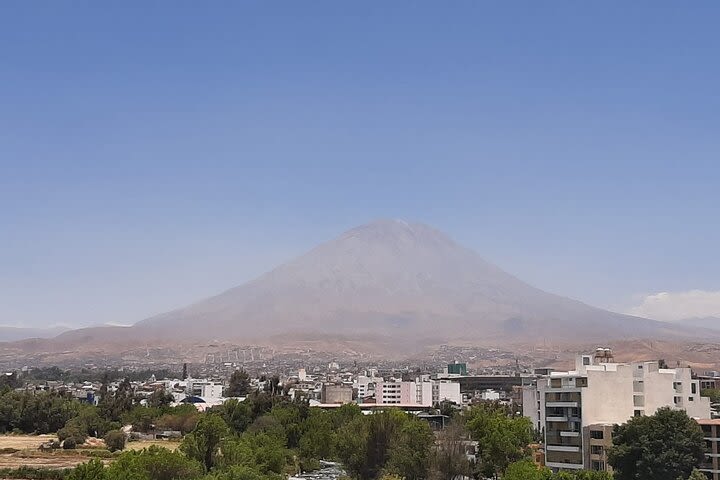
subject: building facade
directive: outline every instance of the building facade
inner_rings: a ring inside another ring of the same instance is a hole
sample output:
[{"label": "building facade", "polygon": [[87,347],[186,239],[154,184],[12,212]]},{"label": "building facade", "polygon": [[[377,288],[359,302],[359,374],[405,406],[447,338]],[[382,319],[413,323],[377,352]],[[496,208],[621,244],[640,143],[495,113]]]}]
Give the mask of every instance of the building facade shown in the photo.
[{"label": "building facade", "polygon": [[704,439],[706,443],[706,455],[705,462],[700,466],[699,470],[705,474],[711,480],[720,480],[720,419],[702,419],[697,421],[703,430],[704,435]]},{"label": "building facade", "polygon": [[652,415],[661,407],[670,407],[685,410],[692,418],[707,418],[711,415],[709,399],[700,396],[700,386],[698,380],[692,380],[690,368],[660,369],[658,362],[614,363],[610,351],[600,348],[595,355],[584,355],[577,358],[575,370],[567,372],[553,372],[548,376],[538,379],[535,385],[523,388],[523,412],[544,435],[546,465],[554,470],[573,470],[580,469],[607,470],[606,452],[611,443],[612,425],[625,423],[634,416]]},{"label": "building facade", "polygon": [[323,384],[321,394],[321,403],[326,404],[342,404],[351,403],[353,399],[353,390],[352,386],[347,385]]}]

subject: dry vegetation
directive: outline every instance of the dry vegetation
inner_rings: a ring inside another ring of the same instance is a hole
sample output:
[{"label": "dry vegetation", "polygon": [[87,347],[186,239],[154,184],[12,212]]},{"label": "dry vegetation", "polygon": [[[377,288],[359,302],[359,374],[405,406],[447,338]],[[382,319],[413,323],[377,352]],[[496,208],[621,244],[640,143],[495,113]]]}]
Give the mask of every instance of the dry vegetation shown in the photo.
[{"label": "dry vegetation", "polygon": [[[38,447],[43,443],[58,439],[55,435],[0,435],[0,468],[18,468],[22,466],[40,468],[48,468],[52,469],[71,468],[81,463],[87,462],[92,458],[93,452],[101,452],[109,454],[104,448],[101,441],[88,448],[81,447],[76,450],[64,450],[40,451]],[[170,450],[175,450],[178,446],[179,442],[156,440],[158,441],[136,441],[127,443],[126,449],[139,450],[154,445],[164,447]],[[111,461],[106,458],[102,461]]]}]

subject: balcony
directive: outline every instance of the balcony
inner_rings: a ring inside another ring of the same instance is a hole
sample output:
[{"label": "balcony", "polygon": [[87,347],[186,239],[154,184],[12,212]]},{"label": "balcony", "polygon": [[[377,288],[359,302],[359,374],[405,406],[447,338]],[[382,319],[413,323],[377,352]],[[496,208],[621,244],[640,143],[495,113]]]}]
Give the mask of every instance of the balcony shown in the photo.
[{"label": "balcony", "polygon": [[568,417],[566,416],[549,416],[545,418],[547,422],[568,422]]},{"label": "balcony", "polygon": [[546,451],[563,452],[580,452],[580,447],[578,446],[560,445],[546,445],[545,447]]},{"label": "balcony", "polygon": [[550,402],[546,402],[546,407],[551,408],[578,408],[579,406],[578,402],[570,401],[554,401]]}]

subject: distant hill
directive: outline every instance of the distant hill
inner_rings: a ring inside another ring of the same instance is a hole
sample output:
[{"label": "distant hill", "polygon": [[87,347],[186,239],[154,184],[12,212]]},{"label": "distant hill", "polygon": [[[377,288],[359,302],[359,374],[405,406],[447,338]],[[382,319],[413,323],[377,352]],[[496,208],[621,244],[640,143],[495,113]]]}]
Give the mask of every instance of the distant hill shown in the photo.
[{"label": "distant hill", "polygon": [[49,338],[54,337],[68,330],[68,328],[64,327],[40,328],[0,326],[0,342],[7,342],[33,338]]},{"label": "distant hill", "polygon": [[[381,339],[393,348],[406,348],[429,342],[474,341],[486,343],[599,342],[606,340],[640,338],[684,338],[701,335],[696,331],[682,326],[610,312],[534,288],[481,258],[478,254],[458,244],[439,231],[426,225],[393,220],[384,220],[357,227],[252,281],[186,307],[144,320],[131,327],[100,327],[67,332],[52,341],[56,348],[70,348],[76,344],[166,342],[186,342],[217,339],[241,342],[261,341],[286,343],[314,337],[329,339],[333,337]],[[24,342],[37,350],[51,342]]]}]

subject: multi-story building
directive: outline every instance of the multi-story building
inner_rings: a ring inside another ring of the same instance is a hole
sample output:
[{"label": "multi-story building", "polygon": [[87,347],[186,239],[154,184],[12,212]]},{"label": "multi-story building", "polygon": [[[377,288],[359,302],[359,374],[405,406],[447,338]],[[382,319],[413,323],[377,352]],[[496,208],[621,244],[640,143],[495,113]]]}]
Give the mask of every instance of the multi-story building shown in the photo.
[{"label": "multi-story building", "polygon": [[353,390],[352,386],[348,385],[326,384],[322,384],[321,403],[326,404],[344,404],[352,402],[353,398]]},{"label": "multi-story building", "polygon": [[456,362],[447,365],[447,373],[451,375],[467,376],[467,367],[466,363],[461,363]]},{"label": "multi-story building", "polygon": [[607,470],[606,450],[611,444],[612,425],[624,423],[634,416],[651,415],[664,406],[685,410],[692,418],[707,418],[711,415],[709,399],[700,396],[699,382],[692,379],[690,368],[660,369],[658,362],[615,363],[609,350],[599,348],[595,355],[585,355],[578,357],[575,370],[567,372],[553,372],[548,376],[538,379],[534,385],[523,388],[523,412],[544,435],[546,465],[554,470],[569,469],[582,469]]},{"label": "multi-story building", "polygon": [[705,462],[700,466],[699,470],[707,476],[709,480],[720,480],[720,419],[702,419],[697,421],[703,430],[704,435],[704,439],[706,443],[706,455]]},{"label": "multi-story building", "polygon": [[459,404],[463,401],[460,392],[460,386],[458,383],[449,381],[437,381],[419,378],[414,381],[401,381],[395,380],[387,381],[377,381],[375,384],[375,395],[376,403],[381,404],[417,405],[420,406],[432,406],[444,401],[450,401]]},{"label": "multi-story building", "polygon": [[206,400],[215,399],[219,399],[223,397],[223,387],[222,383],[204,379],[198,379],[188,378],[187,381],[186,394],[189,396],[199,397]]}]

